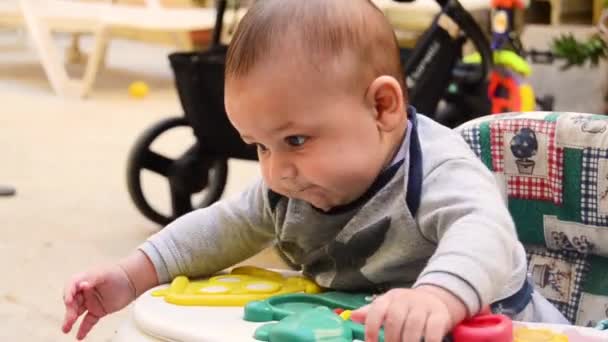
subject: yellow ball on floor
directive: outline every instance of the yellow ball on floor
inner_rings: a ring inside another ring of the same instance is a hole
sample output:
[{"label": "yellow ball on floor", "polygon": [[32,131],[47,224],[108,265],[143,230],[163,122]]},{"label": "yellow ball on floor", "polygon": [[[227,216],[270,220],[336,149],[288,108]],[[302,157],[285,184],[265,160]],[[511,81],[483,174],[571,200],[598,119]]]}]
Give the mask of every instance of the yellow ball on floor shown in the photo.
[{"label": "yellow ball on floor", "polygon": [[140,99],[145,97],[149,92],[149,87],[145,82],[141,81],[135,81],[130,84],[128,90],[130,96],[136,98]]}]

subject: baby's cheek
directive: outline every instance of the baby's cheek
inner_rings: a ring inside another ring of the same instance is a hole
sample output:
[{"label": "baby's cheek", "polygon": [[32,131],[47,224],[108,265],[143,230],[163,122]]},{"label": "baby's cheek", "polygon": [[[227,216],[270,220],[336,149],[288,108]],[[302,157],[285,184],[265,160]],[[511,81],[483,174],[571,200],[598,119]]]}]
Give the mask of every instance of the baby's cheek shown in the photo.
[{"label": "baby's cheek", "polygon": [[262,176],[263,179],[265,184],[272,190],[276,192],[277,192],[276,186],[270,176],[270,172],[269,170],[263,162],[260,162],[260,168]]}]

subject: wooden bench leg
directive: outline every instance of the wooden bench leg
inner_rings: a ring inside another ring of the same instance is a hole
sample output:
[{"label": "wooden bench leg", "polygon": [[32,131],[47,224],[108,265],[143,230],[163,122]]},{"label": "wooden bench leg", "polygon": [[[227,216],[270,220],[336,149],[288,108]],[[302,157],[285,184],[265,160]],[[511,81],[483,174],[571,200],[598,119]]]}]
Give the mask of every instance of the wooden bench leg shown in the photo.
[{"label": "wooden bench leg", "polygon": [[[54,91],[61,96],[69,96],[84,97],[90,92],[100,68],[104,65],[106,52],[110,36],[109,29],[101,23],[96,24],[96,28],[92,22],[93,31],[94,46],[87,61],[83,77],[82,79],[71,79],[64,67],[63,62],[57,47],[54,43],[50,30],[41,19],[36,17],[35,8],[30,7],[29,2],[22,2],[22,8],[28,29],[50,84]],[[77,40],[79,36],[75,36],[73,39]],[[77,46],[77,42],[73,42]]]},{"label": "wooden bench leg", "polygon": [[84,97],[87,96],[92,88],[97,75],[100,69],[104,66],[107,47],[109,43],[110,33],[108,28],[104,25],[100,25],[95,32],[93,36],[94,38],[94,46],[88,60],[82,82],[82,86],[80,96]]}]

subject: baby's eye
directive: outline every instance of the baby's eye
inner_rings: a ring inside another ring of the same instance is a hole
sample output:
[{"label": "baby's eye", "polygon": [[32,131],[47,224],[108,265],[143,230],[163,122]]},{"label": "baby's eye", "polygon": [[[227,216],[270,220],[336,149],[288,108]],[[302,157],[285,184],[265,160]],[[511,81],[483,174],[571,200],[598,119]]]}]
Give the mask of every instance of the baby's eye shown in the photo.
[{"label": "baby's eye", "polygon": [[307,141],[308,137],[304,136],[290,136],[285,138],[285,142],[289,145],[293,147],[298,147],[302,145]]}]

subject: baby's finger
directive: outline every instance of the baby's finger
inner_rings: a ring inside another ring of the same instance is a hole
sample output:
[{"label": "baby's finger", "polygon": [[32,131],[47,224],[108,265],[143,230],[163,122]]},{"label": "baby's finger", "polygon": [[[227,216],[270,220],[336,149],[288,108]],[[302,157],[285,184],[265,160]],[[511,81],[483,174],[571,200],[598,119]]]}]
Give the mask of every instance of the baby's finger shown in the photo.
[{"label": "baby's finger", "polygon": [[80,276],[76,276],[64,287],[63,296],[63,300],[66,305],[72,302],[77,292],[78,294],[79,285],[81,281]]},{"label": "baby's finger", "polygon": [[360,323],[362,324],[365,322],[368,312],[370,308],[370,305],[368,304],[356,310],[352,311],[350,319],[354,322]]},{"label": "baby's finger", "polygon": [[393,301],[390,305],[388,309],[384,323],[384,327],[385,339],[386,342],[397,342],[402,340],[401,337],[403,334],[403,330],[407,317],[409,309],[406,303],[402,301]]},{"label": "baby's finger", "polygon": [[62,326],[62,330],[65,334],[71,331],[73,325],[80,315],[83,313],[84,309],[83,302],[83,298],[81,293],[77,293],[74,297],[75,299],[70,300],[69,302],[65,301],[65,310],[64,321]]},{"label": "baby's finger", "polygon": [[404,327],[403,334],[403,341],[412,341],[416,342],[420,341],[423,336],[424,331],[428,314],[427,310],[417,310],[413,309],[408,312],[407,320]]},{"label": "baby's finger", "polygon": [[443,338],[447,332],[449,328],[450,317],[446,314],[440,313],[429,315],[426,324],[425,332],[424,334],[425,342],[441,342]]},{"label": "baby's finger", "polygon": [[80,308],[81,307],[84,305],[84,298],[82,294],[83,293],[77,293],[74,300]]},{"label": "baby's finger", "polygon": [[79,317],[86,311],[87,311],[86,307],[83,305],[81,306],[79,306],[78,313],[77,317],[78,316]]},{"label": "baby's finger", "polygon": [[66,310],[64,316],[64,320],[62,326],[62,332],[67,333],[71,331],[72,327],[78,316],[77,315],[77,308],[70,308],[66,307]]},{"label": "baby's finger", "polygon": [[390,303],[390,298],[386,294],[375,299],[371,305],[368,311],[367,316],[365,320],[365,336],[366,342],[374,342],[378,341],[379,331],[383,323]]},{"label": "baby's finger", "polygon": [[86,336],[97,322],[99,321],[99,317],[98,317],[90,312],[88,312],[82,322],[81,322],[79,330],[77,335],[77,339],[80,340],[84,339]]}]

